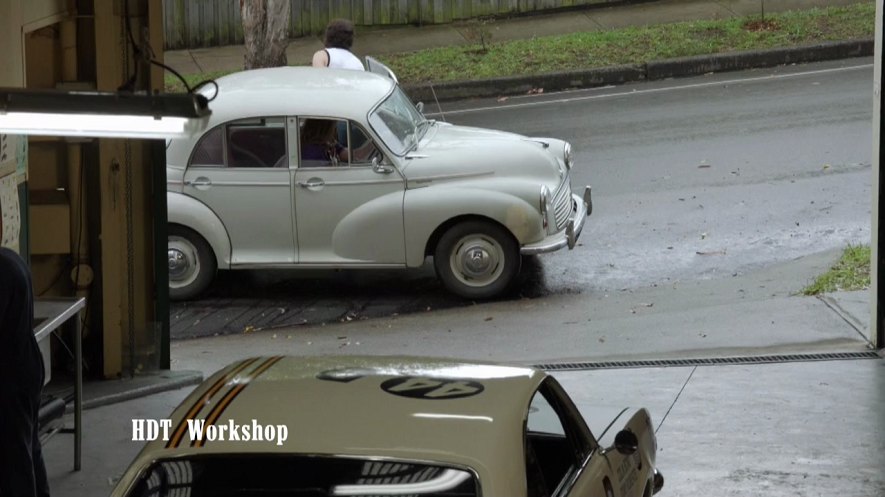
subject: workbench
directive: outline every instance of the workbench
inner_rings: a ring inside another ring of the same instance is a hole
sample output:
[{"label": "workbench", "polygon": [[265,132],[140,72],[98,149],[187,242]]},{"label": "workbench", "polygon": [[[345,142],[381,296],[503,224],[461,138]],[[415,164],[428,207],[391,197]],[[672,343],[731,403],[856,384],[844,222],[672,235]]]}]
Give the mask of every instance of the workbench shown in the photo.
[{"label": "workbench", "polygon": [[86,300],[82,298],[70,297],[72,298],[59,297],[55,298],[39,298],[35,300],[34,306],[35,336],[38,344],[42,344],[54,334],[61,338],[57,333],[66,325],[71,326],[74,345],[74,358],[75,362],[74,381],[74,427],[72,431],[74,438],[74,470],[79,471],[81,467],[82,421],[82,402],[83,386],[81,321],[79,317],[80,311],[85,308]]}]

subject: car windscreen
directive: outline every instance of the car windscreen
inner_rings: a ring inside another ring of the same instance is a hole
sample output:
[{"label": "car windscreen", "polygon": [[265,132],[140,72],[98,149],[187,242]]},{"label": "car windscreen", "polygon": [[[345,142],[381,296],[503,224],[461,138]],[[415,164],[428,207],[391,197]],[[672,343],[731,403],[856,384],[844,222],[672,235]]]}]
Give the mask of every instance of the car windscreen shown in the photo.
[{"label": "car windscreen", "polygon": [[419,133],[421,129],[420,125],[425,119],[402,90],[397,86],[392,94],[379,105],[369,116],[369,121],[376,132],[394,154],[401,156],[408,152],[417,142],[420,138]]},{"label": "car windscreen", "polygon": [[127,496],[132,497],[224,497],[259,495],[263,497],[289,496],[310,497],[374,495],[403,496],[465,497],[476,496],[478,486],[473,475],[463,470],[420,463],[321,456],[241,454],[227,454],[178,458],[157,461],[142,475]]}]

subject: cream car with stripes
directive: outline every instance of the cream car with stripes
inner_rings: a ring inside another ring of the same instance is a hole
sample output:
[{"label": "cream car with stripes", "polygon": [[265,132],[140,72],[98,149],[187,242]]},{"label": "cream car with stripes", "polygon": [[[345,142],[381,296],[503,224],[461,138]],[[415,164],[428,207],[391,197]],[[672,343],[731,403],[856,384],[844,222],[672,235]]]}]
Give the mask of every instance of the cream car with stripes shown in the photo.
[{"label": "cream car with stripes", "polygon": [[170,140],[167,150],[168,256],[170,295],[175,299],[195,298],[211,284],[217,269],[304,268],[416,268],[432,255],[437,273],[445,287],[464,298],[481,299],[498,296],[512,284],[520,269],[521,254],[538,254],[574,246],[592,206],[589,186],[574,195],[570,178],[573,160],[570,144],[556,138],[532,138],[505,132],[458,126],[426,119],[393,79],[369,72],[298,67],[284,67],[241,72],[217,79],[217,87],[206,86],[212,112],[205,131],[190,137]]},{"label": "cream car with stripes", "polygon": [[[656,438],[646,409],[578,410],[554,378],[533,368],[404,357],[323,357],[312,358],[278,357],[254,358],[229,365],[203,383],[172,413],[169,433],[145,446],[113,490],[114,497],[223,496],[243,495],[342,496],[370,495],[543,497],[551,496],[648,497],[663,486],[663,478],[655,467]],[[247,438],[243,433],[208,436],[210,427],[261,427]],[[270,435],[269,426],[278,434],[285,427],[285,440]]]}]

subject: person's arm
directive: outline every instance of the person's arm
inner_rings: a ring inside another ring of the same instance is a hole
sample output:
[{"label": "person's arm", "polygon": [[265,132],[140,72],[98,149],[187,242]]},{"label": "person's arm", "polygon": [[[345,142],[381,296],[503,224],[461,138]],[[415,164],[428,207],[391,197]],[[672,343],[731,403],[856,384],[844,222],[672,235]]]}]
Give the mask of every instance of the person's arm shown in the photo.
[{"label": "person's arm", "polygon": [[315,52],[312,61],[312,67],[328,67],[329,63],[329,57],[328,52],[324,49]]},{"label": "person's arm", "polygon": [[340,161],[349,162],[349,155],[348,148],[344,147],[337,143],[334,146],[336,155],[337,155]]}]

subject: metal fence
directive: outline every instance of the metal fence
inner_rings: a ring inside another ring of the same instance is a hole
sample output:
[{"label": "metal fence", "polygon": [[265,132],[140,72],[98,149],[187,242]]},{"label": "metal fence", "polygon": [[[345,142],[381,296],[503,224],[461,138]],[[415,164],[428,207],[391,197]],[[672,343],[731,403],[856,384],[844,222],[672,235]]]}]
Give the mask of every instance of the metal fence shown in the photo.
[{"label": "metal fence", "polygon": [[[290,37],[296,37],[319,34],[331,18],[348,18],[357,25],[364,26],[439,24],[485,16],[528,13],[594,4],[607,3],[614,0],[290,0]],[[238,0],[163,0],[164,10],[165,49],[181,49],[239,44],[243,42],[243,32]]]}]

